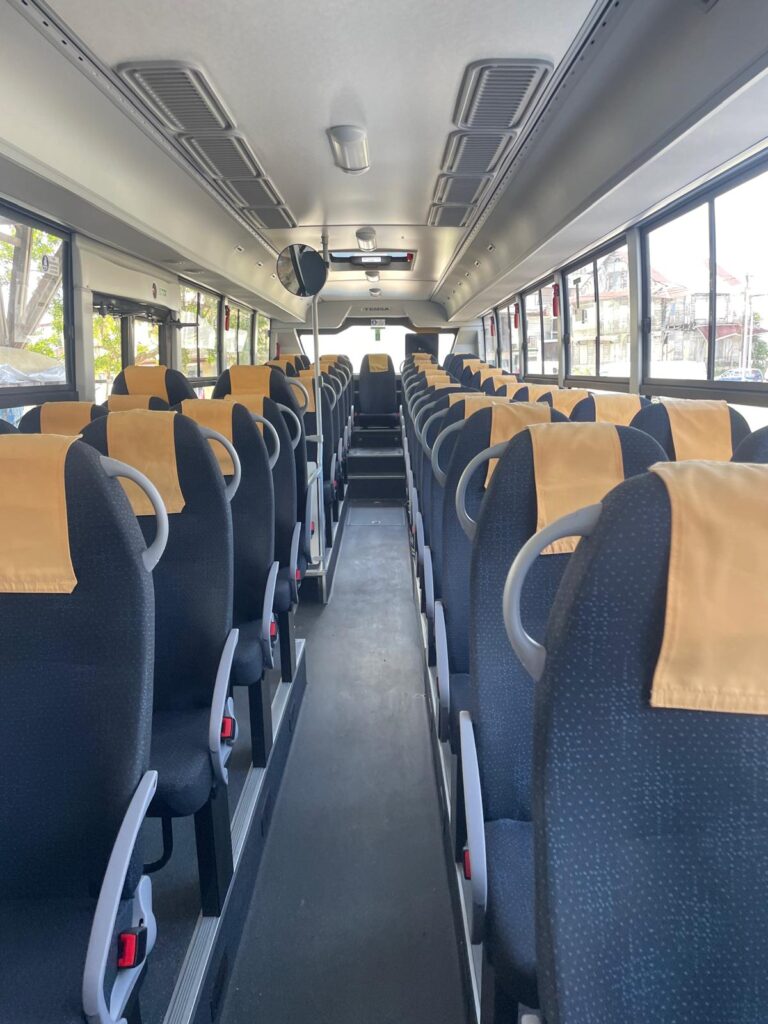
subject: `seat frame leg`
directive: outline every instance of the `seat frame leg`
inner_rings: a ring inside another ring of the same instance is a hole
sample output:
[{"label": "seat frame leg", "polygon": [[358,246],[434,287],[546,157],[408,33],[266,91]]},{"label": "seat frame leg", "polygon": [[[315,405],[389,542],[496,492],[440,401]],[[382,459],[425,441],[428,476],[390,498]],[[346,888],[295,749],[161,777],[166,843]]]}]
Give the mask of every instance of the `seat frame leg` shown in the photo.
[{"label": "seat frame leg", "polygon": [[251,739],[251,756],[253,767],[266,767],[273,741],[273,726],[271,710],[271,688],[266,672],[259,681],[248,687],[249,712]]},{"label": "seat frame leg", "polygon": [[518,1024],[519,1012],[519,1004],[511,999],[499,984],[492,966],[488,960],[487,954],[484,950],[483,957],[481,991],[480,1024]]},{"label": "seat frame leg", "polygon": [[277,619],[280,651],[281,679],[287,682],[293,681],[296,671],[295,613],[293,609],[286,612],[278,612]]},{"label": "seat frame leg", "polygon": [[217,916],[221,914],[233,875],[233,862],[227,786],[217,785],[206,803],[194,816],[202,915],[208,917]]},{"label": "seat frame leg", "polygon": [[466,815],[464,803],[463,782],[463,775],[460,757],[454,755],[453,759],[455,766],[452,782],[451,797],[451,820],[454,857],[457,863],[461,863],[463,859],[463,852],[467,842],[466,821]]}]

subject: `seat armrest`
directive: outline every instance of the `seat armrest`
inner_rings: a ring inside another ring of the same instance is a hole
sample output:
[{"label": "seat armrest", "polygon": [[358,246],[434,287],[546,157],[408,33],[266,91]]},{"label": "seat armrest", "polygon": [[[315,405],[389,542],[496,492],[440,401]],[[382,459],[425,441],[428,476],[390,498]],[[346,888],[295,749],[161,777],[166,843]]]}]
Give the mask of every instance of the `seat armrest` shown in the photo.
[{"label": "seat armrest", "polygon": [[232,737],[226,742],[222,740],[222,723],[225,716],[235,719],[233,701],[230,695],[230,680],[233,660],[239,637],[239,629],[233,628],[229,632],[221,654],[214,687],[209,721],[208,744],[214,776],[218,783],[226,786],[228,779],[227,764],[237,732],[236,720]]},{"label": "seat armrest", "polygon": [[418,501],[417,504],[417,510],[415,518],[415,530],[418,567],[421,572],[424,562],[424,551],[425,547],[423,521],[421,513],[418,510]]},{"label": "seat armrest", "polygon": [[[298,604],[298,579],[297,581],[299,549],[301,540],[302,527],[303,523],[297,522],[294,527],[291,545],[289,570],[292,599],[294,604]],[[307,529],[309,529],[309,523],[307,523]]]},{"label": "seat armrest", "polygon": [[438,736],[441,741],[447,741],[449,736],[450,696],[450,669],[444,608],[442,601],[438,600],[434,604],[434,629],[436,660],[436,672],[438,695]]},{"label": "seat armrest", "polygon": [[487,900],[487,870],[482,793],[472,719],[468,711],[461,711],[459,717],[464,803],[471,878],[472,908],[470,926],[470,938],[473,945],[483,941]]},{"label": "seat armrest", "polygon": [[425,603],[426,614],[430,622],[434,620],[435,607],[433,574],[431,550],[430,545],[425,545],[423,556],[423,571]]},{"label": "seat armrest", "polygon": [[265,588],[262,607],[262,626],[261,641],[266,665],[270,668],[274,668],[273,648],[271,632],[276,587],[279,571],[279,561],[274,561],[270,567]]},{"label": "seat armrest", "polygon": [[[109,957],[115,953],[115,925],[126,879],[138,835],[157,787],[158,776],[156,771],[148,771],[143,775],[125,814],[110,855],[96,906],[86,955],[82,987],[83,1010],[88,1024],[116,1024],[122,1019],[123,1011],[144,967],[145,959],[134,967],[118,969],[108,1006],[104,989]],[[152,911],[151,882],[147,876],[143,876],[136,890],[132,926],[137,928],[141,923],[147,930],[147,954],[153,948],[157,933],[155,917]]]}]

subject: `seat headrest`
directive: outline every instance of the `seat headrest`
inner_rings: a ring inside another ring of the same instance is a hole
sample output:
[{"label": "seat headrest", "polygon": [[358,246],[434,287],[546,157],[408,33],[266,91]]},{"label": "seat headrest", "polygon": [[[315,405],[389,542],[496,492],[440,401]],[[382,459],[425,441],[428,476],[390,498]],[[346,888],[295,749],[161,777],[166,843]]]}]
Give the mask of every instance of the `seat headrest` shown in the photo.
[{"label": "seat headrest", "polygon": [[551,397],[556,391],[560,390],[557,385],[541,385],[530,383],[526,385],[528,389],[528,401],[537,401],[543,397]]},{"label": "seat headrest", "polygon": [[634,417],[640,410],[642,406],[642,400],[639,395],[623,394],[591,394],[595,411],[595,421],[627,426],[631,424]]},{"label": "seat headrest", "polygon": [[653,679],[651,702],[653,707],[768,715],[768,692],[765,675],[765,634],[768,612],[768,549],[762,540],[768,518],[768,465],[742,463],[692,461],[658,464],[651,469],[666,487],[671,513],[667,592],[663,640]]},{"label": "seat headrest", "polygon": [[128,411],[138,409],[154,409],[160,411],[168,411],[168,403],[162,399],[152,395],[114,394],[109,396],[106,403],[107,410],[111,412]]},{"label": "seat headrest", "polygon": [[303,369],[298,372],[298,376],[306,388],[307,392],[307,404],[305,412],[311,414],[316,413],[316,400],[314,382],[314,368]]},{"label": "seat headrest", "polygon": [[[169,515],[179,513],[185,508],[185,501],[179,482],[175,437],[176,413],[144,410],[131,410],[108,414],[106,427],[107,445],[110,457],[131,465],[147,476],[160,493]],[[132,481],[119,478],[136,516],[155,514],[148,496]]]},{"label": "seat headrest", "polygon": [[296,355],[291,355],[289,356],[283,356],[269,360],[266,365],[285,371],[289,369],[296,370]]},{"label": "seat headrest", "polygon": [[[206,427],[222,435],[234,444],[233,427],[233,417],[235,404],[221,399],[195,399],[182,402],[180,408],[181,413],[194,420],[198,425]],[[223,475],[230,476],[234,474],[235,470],[231,455],[222,444],[209,437],[208,441]]]},{"label": "seat headrest", "polygon": [[98,410],[98,416],[103,413],[90,402],[68,401],[66,402],[46,402],[39,407],[40,425],[40,432],[46,434],[53,434],[77,436],[92,419],[94,415],[94,409]]},{"label": "seat headrest", "polygon": [[449,408],[463,402],[463,418],[467,418],[480,409],[489,407],[500,404],[508,404],[508,399],[477,392],[456,392],[458,393],[448,395]]},{"label": "seat headrest", "polygon": [[[605,495],[624,480],[624,468],[621,444],[616,426],[609,424],[584,423],[544,424],[530,427],[537,501],[537,533],[561,517],[581,508],[601,502]],[[557,541],[542,551],[543,555],[574,552],[579,538],[568,537]]]},{"label": "seat headrest", "polygon": [[170,399],[167,383],[168,368],[164,365],[150,366],[129,365],[124,368],[123,373],[126,388],[129,395],[142,395],[158,397],[169,403]]},{"label": "seat headrest", "polygon": [[717,401],[681,399],[662,399],[661,403],[667,412],[677,460],[700,459],[727,461],[732,458],[733,446],[729,407],[726,401]]},{"label": "seat headrest", "polygon": [[480,367],[477,372],[481,386],[488,380],[506,376],[504,370],[499,367]]},{"label": "seat headrest", "polygon": [[277,371],[269,365],[238,365],[229,368],[230,386],[232,394],[246,394],[250,395],[259,394],[269,395],[271,386],[272,374]]},{"label": "seat headrest", "polygon": [[[490,438],[490,447],[507,442],[514,436],[532,424],[551,422],[552,416],[551,407],[545,404],[502,401],[497,400],[492,402]],[[488,463],[485,486],[489,485],[498,463],[499,459],[490,459]]]},{"label": "seat headrest", "polygon": [[[265,417],[265,403],[268,399],[268,395],[240,393],[236,395],[229,393],[224,396],[224,401],[231,404],[241,404],[252,414]],[[262,423],[258,422],[257,421],[256,425],[263,436],[264,428]]]},{"label": "seat headrest", "polygon": [[77,585],[70,550],[65,472],[65,466],[70,447],[75,443],[76,437],[50,434],[15,434],[0,434],[0,477],[3,483],[0,493],[0,593],[70,594]]},{"label": "seat headrest", "polygon": [[[524,388],[527,393],[530,385],[519,382],[514,382],[510,383],[503,383],[496,387],[496,396],[511,398],[520,393]],[[534,400],[529,392],[527,400]]]},{"label": "seat headrest", "polygon": [[379,353],[367,355],[367,366],[370,373],[374,373],[387,372],[390,368],[390,360],[388,354]]},{"label": "seat headrest", "polygon": [[[570,388],[556,390],[550,396],[552,407],[569,417],[577,404],[581,401],[589,397],[589,393],[586,389]],[[540,399],[540,401],[546,401],[546,399]]]}]

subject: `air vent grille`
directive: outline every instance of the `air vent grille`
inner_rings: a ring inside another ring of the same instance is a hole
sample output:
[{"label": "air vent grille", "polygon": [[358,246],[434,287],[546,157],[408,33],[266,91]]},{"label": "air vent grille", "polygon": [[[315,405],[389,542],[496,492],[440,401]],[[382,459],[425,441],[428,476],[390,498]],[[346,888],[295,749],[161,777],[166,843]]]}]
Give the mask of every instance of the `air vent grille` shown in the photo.
[{"label": "air vent grille", "polygon": [[179,140],[189,151],[205,173],[211,177],[224,179],[251,176],[261,176],[262,172],[246,141],[240,136],[234,133],[192,137],[182,136]]},{"label": "air vent grille", "polygon": [[538,90],[552,66],[549,62],[538,60],[506,59],[500,60],[474,62],[466,71],[455,113],[456,127],[476,130],[489,129],[509,131],[518,127],[527,114]]},{"label": "air vent grille", "polygon": [[120,65],[116,70],[138,97],[159,119],[170,142],[183,152],[208,181],[255,230],[296,227],[296,221],[267,177],[245,138],[235,130],[236,125],[203,73],[198,69],[182,63],[153,61]]},{"label": "air vent grille", "polygon": [[159,118],[168,130],[175,133],[193,133],[232,129],[234,125],[223,105],[207,82],[203,74],[193,67],[177,62],[143,62],[119,65],[117,71]]},{"label": "air vent grille", "polygon": [[435,202],[439,204],[455,204],[472,205],[477,202],[490,180],[488,176],[463,176],[458,177],[447,175],[441,175],[438,179],[435,195]]},{"label": "air vent grille", "polygon": [[449,137],[443,161],[443,170],[449,173],[465,175],[494,173],[501,162],[514,136],[500,133],[482,133],[454,132]]},{"label": "air vent grille", "polygon": [[459,205],[445,205],[433,204],[430,209],[428,222],[430,226],[439,227],[451,227],[455,228],[464,227],[473,209],[473,206]]}]

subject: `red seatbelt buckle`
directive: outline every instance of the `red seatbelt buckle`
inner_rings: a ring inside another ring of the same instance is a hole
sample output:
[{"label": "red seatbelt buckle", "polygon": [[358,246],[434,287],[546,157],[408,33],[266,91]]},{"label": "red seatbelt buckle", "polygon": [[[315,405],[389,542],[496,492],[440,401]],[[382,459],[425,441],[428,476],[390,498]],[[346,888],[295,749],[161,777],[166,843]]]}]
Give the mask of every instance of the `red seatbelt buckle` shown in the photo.
[{"label": "red seatbelt buckle", "polygon": [[137,967],[145,960],[147,951],[147,927],[142,925],[136,928],[125,930],[118,934],[118,942],[117,965],[118,969],[129,969]]},{"label": "red seatbelt buckle", "polygon": [[270,638],[273,642],[277,637],[277,624],[273,616],[270,623]]},{"label": "red seatbelt buckle", "polygon": [[463,849],[463,870],[464,878],[469,881],[472,877],[471,866],[471,858],[469,849]]},{"label": "red seatbelt buckle", "polygon": [[295,572],[295,577],[296,581],[300,581],[301,579],[301,571],[297,568]]},{"label": "red seatbelt buckle", "polygon": [[233,744],[235,740],[236,722],[235,718],[231,716],[225,715],[222,719],[221,730],[220,735],[221,741],[229,745]]},{"label": "red seatbelt buckle", "polygon": [[314,520],[311,520],[310,525],[310,530],[311,536],[314,536],[315,532],[315,524]]}]

